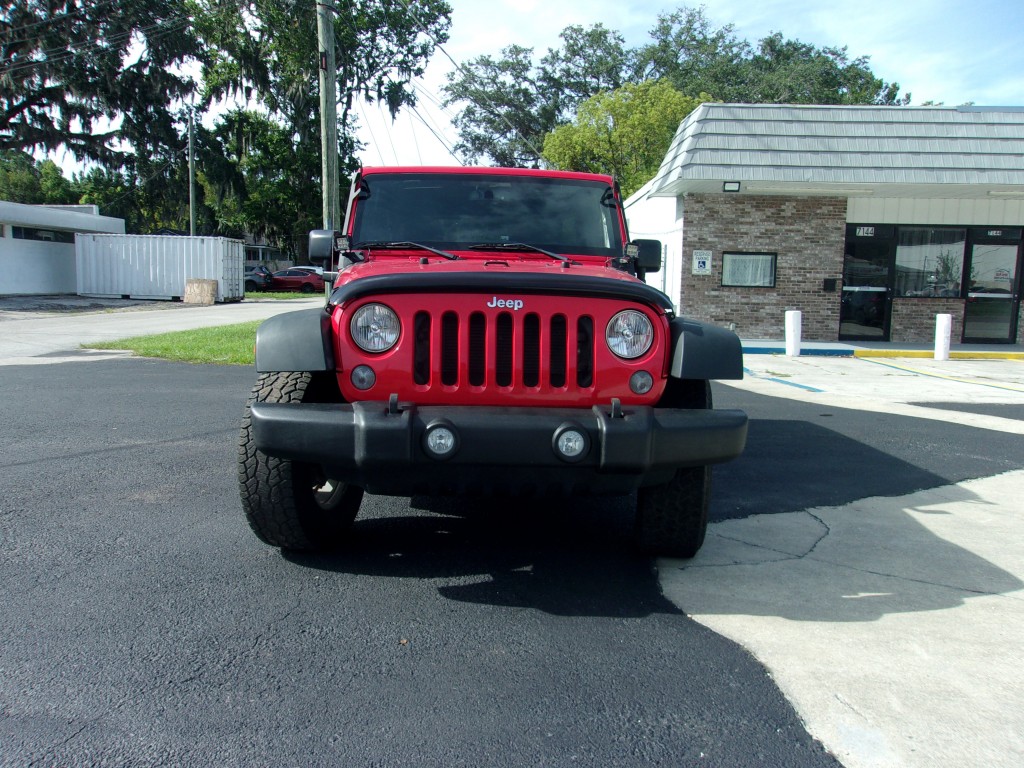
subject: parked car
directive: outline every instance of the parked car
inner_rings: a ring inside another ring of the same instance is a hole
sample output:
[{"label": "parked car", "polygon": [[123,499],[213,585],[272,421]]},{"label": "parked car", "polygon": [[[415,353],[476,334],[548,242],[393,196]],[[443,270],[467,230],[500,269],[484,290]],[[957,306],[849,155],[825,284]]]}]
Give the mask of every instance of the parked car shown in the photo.
[{"label": "parked car", "polygon": [[291,267],[291,269],[296,269],[303,270],[315,273],[322,276],[323,272],[323,268],[318,266],[300,265]]},{"label": "parked car", "polygon": [[310,271],[294,267],[273,273],[272,291],[300,291],[304,293],[324,292],[325,284],[322,276]]},{"label": "parked car", "polygon": [[267,267],[260,265],[248,265],[244,267],[244,288],[245,292],[249,292],[260,291],[269,289],[273,280],[273,275]]}]

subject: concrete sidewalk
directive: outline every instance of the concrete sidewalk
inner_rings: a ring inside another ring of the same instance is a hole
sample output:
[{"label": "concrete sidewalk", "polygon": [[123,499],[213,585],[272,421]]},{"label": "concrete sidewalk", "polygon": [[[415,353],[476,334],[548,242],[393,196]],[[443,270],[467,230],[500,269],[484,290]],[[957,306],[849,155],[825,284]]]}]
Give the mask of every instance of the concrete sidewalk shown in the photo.
[{"label": "concrete sidewalk", "polygon": [[[764,664],[812,733],[849,768],[1024,766],[1024,513],[1024,470],[892,498],[866,498],[843,507],[817,508],[789,514],[757,516],[711,524],[704,547],[693,560],[659,560],[657,569],[665,595],[695,620],[743,645]],[[933,361],[752,354],[745,356],[745,379],[714,384],[829,406],[931,419],[1024,436],[1024,363],[1010,359]],[[1016,462],[1024,461],[1024,440]]]},{"label": "concrete sidewalk", "polygon": [[766,666],[811,732],[848,768],[977,766],[1015,768],[1024,764],[1024,524],[1020,509],[1024,472],[1015,472],[895,498],[869,498],[844,507],[810,509],[800,513],[754,517],[712,525],[703,549],[691,561],[661,560],[657,566],[665,595],[695,620],[744,646]]},{"label": "concrete sidewalk", "polygon": [[201,306],[186,305],[179,302],[146,302],[111,300],[104,302],[76,297],[55,297],[48,303],[36,297],[9,297],[0,299],[0,365],[36,364],[121,356],[120,353],[81,349],[82,345],[136,336],[261,320],[277,314],[324,305],[324,296],[306,299],[249,301]]},{"label": "concrete sidewalk", "polygon": [[[1024,435],[1024,421],[1006,417],[1004,406],[1024,406],[1024,362],[1013,359],[953,359],[946,361],[859,357],[760,355],[744,356],[744,380],[718,383],[774,397],[784,397],[833,407],[858,409],[948,422],[952,417],[960,424]],[[928,406],[937,403],[959,403],[971,406],[957,411],[954,418],[949,410]]]}]

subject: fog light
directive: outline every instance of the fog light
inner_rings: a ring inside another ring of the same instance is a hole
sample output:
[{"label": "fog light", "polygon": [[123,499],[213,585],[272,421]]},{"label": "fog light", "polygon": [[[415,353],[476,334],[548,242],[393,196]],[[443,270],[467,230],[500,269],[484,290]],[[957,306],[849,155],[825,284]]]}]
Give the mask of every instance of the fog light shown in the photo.
[{"label": "fog light", "polygon": [[352,384],[356,389],[364,391],[369,389],[374,386],[376,378],[375,373],[369,366],[363,365],[359,365],[352,370],[351,375],[351,380]]},{"label": "fog light", "polygon": [[651,390],[653,386],[653,378],[651,374],[645,371],[636,371],[630,378],[629,384],[631,391],[635,394],[641,395],[645,394]]},{"label": "fog light", "polygon": [[440,459],[446,459],[455,453],[458,447],[458,439],[453,427],[443,424],[435,424],[428,427],[424,435],[423,441],[425,450],[435,458]]},{"label": "fog light", "polygon": [[568,462],[576,462],[585,457],[589,451],[589,439],[586,432],[578,425],[569,423],[561,426],[556,430],[553,440],[553,446],[556,453],[560,458]]}]

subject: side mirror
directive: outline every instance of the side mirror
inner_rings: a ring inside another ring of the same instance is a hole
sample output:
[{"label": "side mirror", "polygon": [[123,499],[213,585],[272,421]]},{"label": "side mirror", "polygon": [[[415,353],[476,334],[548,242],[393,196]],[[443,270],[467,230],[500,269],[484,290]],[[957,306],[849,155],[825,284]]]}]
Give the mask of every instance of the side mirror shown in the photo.
[{"label": "side mirror", "polygon": [[637,249],[636,257],[638,270],[644,272],[657,272],[661,269],[662,263],[662,244],[659,240],[647,239],[636,239],[629,244]]},{"label": "side mirror", "polygon": [[329,270],[335,262],[335,250],[336,239],[341,233],[331,230],[321,230],[310,230],[308,249],[308,255],[310,262]]}]

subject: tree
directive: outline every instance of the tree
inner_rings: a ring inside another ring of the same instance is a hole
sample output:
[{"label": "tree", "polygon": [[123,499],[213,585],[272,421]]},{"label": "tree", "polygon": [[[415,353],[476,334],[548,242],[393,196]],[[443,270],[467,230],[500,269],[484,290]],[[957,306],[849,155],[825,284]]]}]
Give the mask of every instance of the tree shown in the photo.
[{"label": "tree", "polygon": [[446,105],[460,108],[454,121],[461,139],[456,148],[467,160],[487,159],[499,165],[540,165],[544,136],[570,121],[580,102],[600,92],[613,90],[625,84],[665,79],[683,95],[697,100],[707,93],[724,102],[775,103],[868,104],[900,105],[909,103],[909,96],[899,97],[900,85],[883,81],[870,71],[868,57],[849,59],[846,48],[820,48],[775,34],[760,41],[756,47],[738,37],[732,24],[715,29],[701,8],[680,7],[674,12],[659,14],[648,44],[630,50],[621,36],[598,25],[585,29],[576,25],[562,30],[563,45],[536,62],[532,49],[510,44],[497,59],[486,55],[462,64],[445,85]]},{"label": "tree", "polygon": [[70,181],[64,176],[61,168],[51,160],[45,159],[37,163],[39,174],[40,187],[44,204],[59,205],[75,204],[78,202],[76,193]]},{"label": "tree", "polygon": [[126,232],[135,233],[146,231],[139,209],[137,198],[137,189],[134,181],[124,170],[109,170],[96,166],[73,176],[72,184],[78,195],[78,201],[82,204],[96,205],[103,215],[124,219]]},{"label": "tree", "polygon": [[192,92],[193,83],[181,73],[181,66],[199,53],[183,0],[150,0],[112,5],[114,0],[25,0],[6,5],[0,17],[0,150],[17,149],[54,151],[63,147],[80,160],[93,160],[116,167],[131,153],[144,154],[177,140],[175,106]]},{"label": "tree", "polygon": [[[319,141],[319,69],[315,0],[251,0],[243,5],[236,0],[198,0],[203,8],[197,15],[197,28],[207,48],[203,76],[205,101],[236,96],[258,102],[269,114],[292,132],[297,144]],[[335,11],[335,50],[339,111],[339,149],[342,163],[350,165],[356,148],[354,106],[356,98],[385,103],[393,117],[404,105],[414,106],[417,100],[411,80],[422,75],[436,45],[447,40],[451,9],[444,0],[421,0],[413,4],[405,0],[338,0],[331,6]],[[312,169],[300,168],[295,171],[301,174]]]},{"label": "tree", "polygon": [[618,180],[625,195],[632,194],[655,175],[681,121],[702,102],[712,100],[706,93],[695,99],[683,96],[666,81],[648,81],[640,84],[627,84],[614,91],[600,93],[580,104],[574,123],[557,128],[546,137],[544,144],[544,158],[555,167],[561,169],[611,174]]},{"label": "tree", "polygon": [[[265,177],[245,185],[249,165],[238,166],[245,153],[233,155],[232,162],[214,152],[224,141],[200,129],[198,139],[198,229],[204,233],[285,232],[280,216],[290,211],[295,225],[309,228],[293,207],[301,203],[317,211],[319,190],[311,203],[307,191],[319,186],[319,90],[315,0],[134,0],[114,6],[111,0],[24,0],[0,11],[0,150],[41,148],[50,152],[64,146],[79,159],[96,161],[102,169],[80,178],[90,198],[100,198],[119,209],[130,231],[187,227],[186,102],[196,97],[201,111],[223,98],[239,97],[273,123],[260,129],[287,143],[287,150],[263,153],[281,165],[276,172],[291,194],[274,193],[278,202],[290,201],[289,207],[266,206],[259,215],[275,217],[269,221],[251,219],[258,209],[246,195],[267,195]],[[335,28],[340,110],[339,151],[344,167],[355,167],[355,98],[386,102],[391,113],[416,102],[412,79],[422,74],[435,46],[447,39],[451,8],[441,0],[335,0]],[[201,81],[183,73],[191,61],[201,65]],[[239,210],[231,214],[224,205],[228,191],[235,195]],[[226,131],[236,130],[241,122],[232,118],[223,124]]]},{"label": "tree", "polygon": [[311,176],[297,176],[289,166],[319,166],[320,143],[296,146],[288,129],[275,120],[251,110],[235,110],[225,116],[213,132],[203,131],[199,141],[203,169],[199,179],[219,231],[226,233],[234,231],[246,232],[276,243],[287,253],[303,253],[305,233],[319,225],[321,189],[317,179]]},{"label": "tree", "polygon": [[[318,225],[321,190],[320,128],[316,12],[315,0],[253,0],[241,6],[236,0],[199,0],[203,7],[197,14],[198,33],[208,47],[203,72],[204,102],[239,96],[253,104],[253,108],[236,110],[221,118],[212,132],[200,132],[201,185],[219,229],[238,229],[270,239],[288,252],[302,254],[307,230]],[[339,156],[342,169],[355,170],[356,141],[355,99],[384,102],[393,116],[403,107],[417,103],[411,80],[421,75],[437,44],[447,40],[451,8],[441,0],[340,0],[334,3],[339,115]]]},{"label": "tree", "polygon": [[681,93],[694,97],[703,92],[713,93],[721,101],[745,103],[855,104],[901,105],[909,103],[910,95],[900,98],[900,84],[886,82],[872,74],[867,56],[849,60],[846,47],[819,48],[797,40],[786,40],[780,32],[763,38],[755,48],[735,36],[733,24],[714,29],[702,10],[683,7],[671,13],[660,14],[651,34],[653,42],[637,52],[638,64],[647,77],[668,78]]},{"label": "tree", "polygon": [[601,91],[618,88],[633,77],[634,61],[621,35],[598,24],[587,28],[576,25],[565,28],[561,33],[562,47],[550,50],[536,65],[533,60],[533,49],[512,45],[503,49],[500,58],[481,56],[462,65],[449,75],[445,86],[446,106],[463,105],[454,122],[461,136],[455,150],[468,160],[487,159],[499,166],[537,166],[541,163],[544,137],[558,126],[567,122],[580,102]]},{"label": "tree", "polygon": [[746,102],[749,73],[747,65],[752,54],[750,44],[737,38],[731,23],[715,30],[701,8],[681,7],[674,12],[658,14],[656,26],[650,32],[652,42],[636,51],[638,66],[644,79],[667,79],[679,92],[695,98],[701,93],[713,93],[717,99],[727,102]]},{"label": "tree", "polygon": [[77,202],[77,194],[71,183],[64,177],[60,167],[50,160],[35,161],[28,153],[15,150],[9,150],[0,154],[0,200],[28,204],[49,204],[54,205],[73,204]]},{"label": "tree", "polygon": [[29,204],[38,204],[42,202],[42,194],[38,169],[32,156],[24,152],[13,150],[8,150],[0,154],[0,200],[10,202]]}]

